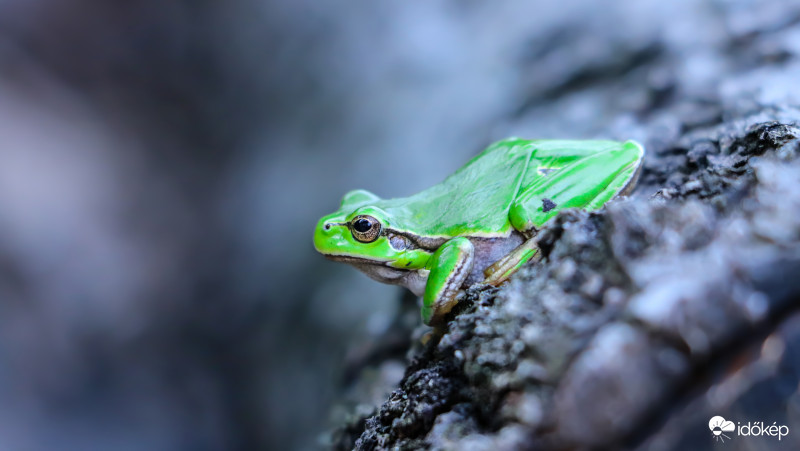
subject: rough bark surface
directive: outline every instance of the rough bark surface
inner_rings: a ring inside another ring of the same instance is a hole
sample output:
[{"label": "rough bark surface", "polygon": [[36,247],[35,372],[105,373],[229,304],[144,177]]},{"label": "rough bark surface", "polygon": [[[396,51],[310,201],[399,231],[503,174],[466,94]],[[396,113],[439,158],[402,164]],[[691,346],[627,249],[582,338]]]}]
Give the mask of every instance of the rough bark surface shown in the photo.
[{"label": "rough bark surface", "polygon": [[[382,405],[362,409],[332,435],[334,449],[610,449],[706,449],[717,445],[707,423],[717,414],[733,421],[788,425],[788,437],[731,437],[724,449],[800,449],[800,158],[800,112],[790,92],[800,76],[798,65],[771,63],[760,73],[726,78],[726,88],[704,99],[689,76],[668,74],[653,81],[637,121],[625,125],[644,139],[648,151],[641,180],[630,198],[614,200],[600,212],[565,211],[538,234],[543,259],[522,269],[508,284],[494,291],[469,291],[440,338],[412,347],[404,378]],[[608,68],[577,69],[561,86],[536,93],[519,112],[570,93],[580,97],[608,89],[608,79],[597,74],[640,80],[636,68],[664,66],[669,41],[631,47]],[[723,58],[733,61],[766,58],[791,38],[781,35],[792,23],[731,37]]]},{"label": "rough bark surface", "polygon": [[[465,309],[454,315],[441,339],[417,350],[398,389],[364,423],[364,429],[354,443],[345,442],[355,435],[343,436],[339,448],[378,449],[388,448],[483,449],[637,446],[650,449],[671,449],[711,442],[707,420],[723,411],[732,417],[799,426],[800,332],[800,214],[800,160],[796,159],[800,132],[786,116],[764,123],[756,116],[708,129],[707,134],[657,154],[649,154],[640,192],[664,185],[653,193],[611,203],[602,213],[564,212],[539,237],[545,259],[524,269],[511,283],[493,292],[469,292]],[[666,182],[675,172],[682,175],[679,183]],[[795,434],[783,439],[800,446]]]}]

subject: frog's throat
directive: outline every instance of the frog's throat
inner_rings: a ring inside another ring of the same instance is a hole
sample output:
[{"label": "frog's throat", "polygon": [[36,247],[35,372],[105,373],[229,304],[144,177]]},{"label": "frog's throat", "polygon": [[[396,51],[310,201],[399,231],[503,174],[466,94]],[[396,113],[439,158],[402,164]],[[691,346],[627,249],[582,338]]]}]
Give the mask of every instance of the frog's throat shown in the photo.
[{"label": "frog's throat", "polygon": [[348,263],[374,280],[384,283],[404,286],[414,292],[417,296],[421,296],[424,291],[429,271],[421,268],[412,269],[410,268],[397,268],[390,266],[388,261],[379,261],[363,258],[348,256],[325,255],[326,258],[337,261],[342,261]]}]

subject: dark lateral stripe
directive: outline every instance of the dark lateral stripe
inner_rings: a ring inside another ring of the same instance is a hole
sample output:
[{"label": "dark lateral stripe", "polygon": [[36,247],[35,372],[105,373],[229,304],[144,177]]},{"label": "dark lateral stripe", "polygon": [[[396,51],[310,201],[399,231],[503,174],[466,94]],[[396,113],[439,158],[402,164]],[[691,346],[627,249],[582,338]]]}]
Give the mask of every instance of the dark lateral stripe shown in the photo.
[{"label": "dark lateral stripe", "polygon": [[433,238],[421,237],[410,233],[389,228],[386,228],[384,234],[393,234],[401,236],[409,240],[418,248],[434,251],[450,238],[441,237]]}]

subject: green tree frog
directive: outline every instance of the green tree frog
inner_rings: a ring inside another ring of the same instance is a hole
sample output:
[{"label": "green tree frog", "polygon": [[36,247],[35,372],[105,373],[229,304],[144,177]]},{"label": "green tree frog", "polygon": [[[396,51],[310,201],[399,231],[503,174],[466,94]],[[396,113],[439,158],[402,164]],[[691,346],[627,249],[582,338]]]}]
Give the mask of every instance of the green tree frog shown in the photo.
[{"label": "green tree frog", "polygon": [[615,197],[629,192],[635,184],[642,165],[644,148],[635,142],[556,140],[529,140],[510,138],[492,144],[439,184],[407,198],[382,199],[366,190],[351,191],[344,196],[337,211],[320,219],[314,233],[314,247],[330,259],[349,263],[377,281],[405,286],[423,299],[421,312],[424,323],[434,326],[442,324],[445,316],[457,304],[461,290],[477,283],[499,285],[538,253],[534,236],[552,218],[565,208],[596,210]]}]

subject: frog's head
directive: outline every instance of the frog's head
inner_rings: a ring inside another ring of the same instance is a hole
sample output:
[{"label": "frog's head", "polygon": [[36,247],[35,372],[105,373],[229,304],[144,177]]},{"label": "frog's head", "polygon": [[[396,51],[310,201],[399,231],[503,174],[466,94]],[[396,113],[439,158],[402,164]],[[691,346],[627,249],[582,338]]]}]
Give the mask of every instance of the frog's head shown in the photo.
[{"label": "frog's head", "polygon": [[314,232],[314,244],[317,251],[332,259],[359,265],[379,265],[402,269],[418,269],[424,267],[430,255],[429,251],[419,248],[401,232],[392,228],[392,218],[387,212],[375,205],[379,198],[373,194],[363,190],[356,190],[345,194],[339,210],[320,219]]}]

